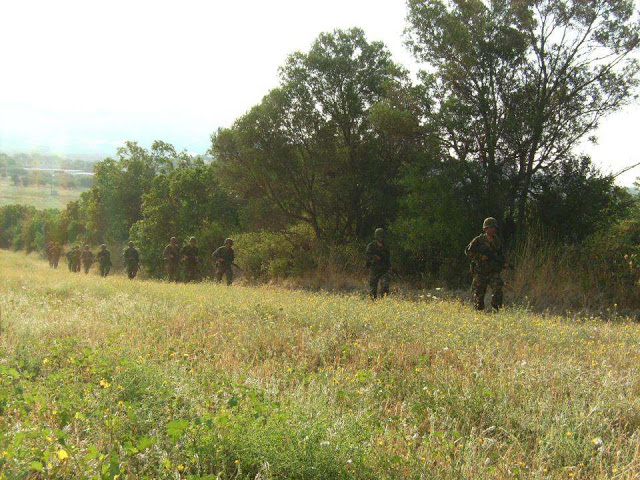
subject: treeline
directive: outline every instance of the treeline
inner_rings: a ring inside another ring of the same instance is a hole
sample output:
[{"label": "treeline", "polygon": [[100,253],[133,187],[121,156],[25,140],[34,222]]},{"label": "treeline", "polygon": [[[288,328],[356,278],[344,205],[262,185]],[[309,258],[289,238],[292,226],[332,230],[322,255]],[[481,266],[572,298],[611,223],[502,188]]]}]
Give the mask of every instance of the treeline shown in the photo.
[{"label": "treeline", "polygon": [[43,167],[64,170],[79,170],[89,173],[93,172],[94,162],[68,158],[36,154],[17,154],[11,155],[4,153],[0,153],[0,178],[7,179],[15,186],[47,186],[60,187],[66,189],[89,188],[93,182],[91,175],[73,175],[63,172],[54,173],[42,170],[28,170],[27,167]]},{"label": "treeline", "polygon": [[[602,275],[591,274],[582,295],[599,285],[614,296],[611,277],[628,287],[637,277],[628,270],[638,218],[635,197],[615,185],[613,176],[600,173],[587,158],[576,153],[579,143],[593,134],[601,119],[624,105],[636,91],[638,64],[628,55],[637,49],[639,28],[633,2],[616,0],[578,1],[494,2],[488,5],[480,1],[408,1],[407,46],[426,67],[415,79],[393,59],[383,43],[368,40],[361,29],[338,30],[320,35],[307,52],[294,52],[280,69],[280,84],[242,117],[211,135],[210,162],[177,151],[170,145],[157,141],[148,151],[132,142],[95,166],[94,186],[62,213],[33,213],[33,219],[46,224],[42,231],[65,242],[122,244],[130,238],[139,244],[145,268],[151,276],[162,276],[162,249],[172,235],[184,241],[192,234],[207,253],[233,235],[240,263],[253,276],[263,278],[301,276],[311,271],[357,272],[363,269],[362,249],[376,227],[385,226],[398,273],[416,283],[461,286],[468,281],[468,262],[461,252],[468,241],[479,232],[483,217],[496,216],[512,255],[535,252],[532,243],[571,252],[574,274],[596,257]],[[13,233],[6,241],[3,222],[2,246],[37,248],[45,238],[25,236],[23,227],[7,222]],[[598,252],[607,245],[606,261]]]}]

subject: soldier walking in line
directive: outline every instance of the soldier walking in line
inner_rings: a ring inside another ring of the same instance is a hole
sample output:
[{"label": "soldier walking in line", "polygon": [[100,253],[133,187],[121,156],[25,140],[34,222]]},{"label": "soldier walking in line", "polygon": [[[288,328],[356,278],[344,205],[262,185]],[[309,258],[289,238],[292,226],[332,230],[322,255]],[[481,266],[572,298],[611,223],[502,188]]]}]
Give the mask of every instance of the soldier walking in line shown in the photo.
[{"label": "soldier walking in line", "polygon": [[87,275],[94,261],[94,255],[89,249],[89,245],[85,245],[80,255],[80,260],[85,273]]},{"label": "soldier walking in line", "polygon": [[96,256],[99,263],[99,267],[100,273],[102,277],[106,277],[108,274],[112,265],[111,260],[110,252],[107,248],[105,244],[101,244],[101,249]]},{"label": "soldier walking in line", "polygon": [[385,234],[383,228],[376,228],[374,236],[375,240],[367,245],[365,254],[366,260],[366,265],[369,270],[369,292],[372,299],[376,299],[378,295],[378,284],[380,284],[380,295],[385,296],[389,294],[390,273],[392,268],[390,256],[390,252],[384,240]]},{"label": "soldier walking in line", "polygon": [[51,251],[53,268],[57,269],[59,264],[59,260],[62,253],[62,249],[59,243],[55,242],[53,246]]},{"label": "soldier walking in line", "polygon": [[128,278],[133,279],[135,278],[139,269],[140,258],[138,250],[134,247],[134,242],[130,241],[128,245],[128,248],[124,251],[123,255],[127,271]]},{"label": "soldier walking in line", "polygon": [[199,255],[199,250],[196,244],[196,237],[190,237],[189,243],[183,247],[181,253],[184,260],[185,270],[185,278],[187,282],[200,280],[199,267],[200,260]]},{"label": "soldier walking in line", "polygon": [[221,282],[224,275],[226,278],[226,283],[228,286],[232,284],[233,278],[233,272],[232,267],[234,262],[235,256],[232,239],[228,238],[224,241],[224,245],[216,249],[212,254],[212,259],[216,268],[215,279],[217,283]]},{"label": "soldier walking in line", "polygon": [[49,241],[48,241],[45,246],[45,251],[49,264],[50,267],[53,267],[53,255],[52,257],[53,242]]},{"label": "soldier walking in line", "polygon": [[466,256],[471,260],[472,288],[474,307],[479,311],[484,310],[487,287],[491,287],[491,306],[497,312],[503,305],[503,289],[504,283],[501,277],[502,270],[510,266],[504,259],[502,243],[497,234],[498,222],[494,217],[487,217],[483,223],[484,233],[474,238],[465,249]]},{"label": "soldier walking in line", "polygon": [[66,257],[68,262],[68,268],[70,272],[73,272],[74,271],[73,260],[73,248],[66,253]]},{"label": "soldier walking in line", "polygon": [[80,247],[79,245],[75,245],[71,253],[72,261],[72,271],[76,273],[79,273],[81,269],[81,259],[80,261],[81,253]]},{"label": "soldier walking in line", "polygon": [[178,276],[180,257],[180,250],[178,246],[176,237],[171,237],[169,244],[164,248],[163,255],[168,278],[169,282],[178,282]]}]

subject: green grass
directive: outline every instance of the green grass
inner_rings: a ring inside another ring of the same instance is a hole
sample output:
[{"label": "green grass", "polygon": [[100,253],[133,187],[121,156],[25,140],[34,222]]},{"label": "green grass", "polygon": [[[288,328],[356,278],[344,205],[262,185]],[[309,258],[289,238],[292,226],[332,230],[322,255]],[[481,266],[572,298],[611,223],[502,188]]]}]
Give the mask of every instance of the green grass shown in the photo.
[{"label": "green grass", "polygon": [[267,287],[170,284],[54,271],[37,258],[0,250],[0,477],[5,478],[155,478],[302,478],[309,479],[360,478],[492,479],[515,478],[638,478],[640,474],[640,329],[635,323],[541,317],[522,310],[509,310],[497,315],[478,314],[460,302],[436,300],[416,302],[390,298],[374,304],[360,297],[310,293]]},{"label": "green grass", "polygon": [[85,189],[65,189],[58,187],[54,189],[55,194],[51,195],[51,186],[16,186],[7,178],[5,179],[0,179],[0,206],[15,204],[30,205],[40,209],[49,209],[54,208],[62,210],[66,208],[67,203],[74,200],[77,200]]}]

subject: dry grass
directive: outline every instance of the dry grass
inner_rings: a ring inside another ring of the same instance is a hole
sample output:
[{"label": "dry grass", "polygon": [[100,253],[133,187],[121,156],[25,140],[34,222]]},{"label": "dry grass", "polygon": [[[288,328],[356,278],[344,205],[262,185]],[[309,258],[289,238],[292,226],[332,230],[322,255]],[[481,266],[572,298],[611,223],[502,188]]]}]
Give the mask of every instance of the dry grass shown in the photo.
[{"label": "dry grass", "polygon": [[[14,479],[38,470],[41,478],[181,478],[358,478],[639,478],[640,376],[640,329],[634,323],[545,317],[516,309],[493,315],[478,314],[459,301],[414,301],[392,298],[373,303],[358,296],[311,293],[271,287],[183,285],[79,275],[49,270],[41,260],[2,251],[0,255],[0,306],[2,313],[0,379],[0,475]],[[71,458],[59,458],[61,449]]]}]

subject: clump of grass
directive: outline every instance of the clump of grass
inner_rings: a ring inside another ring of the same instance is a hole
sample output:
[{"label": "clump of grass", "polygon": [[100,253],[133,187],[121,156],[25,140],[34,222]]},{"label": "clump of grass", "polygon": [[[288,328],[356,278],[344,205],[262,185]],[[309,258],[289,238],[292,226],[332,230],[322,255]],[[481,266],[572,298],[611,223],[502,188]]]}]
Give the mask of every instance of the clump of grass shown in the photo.
[{"label": "clump of grass", "polygon": [[0,251],[0,303],[2,326],[0,341],[0,476],[7,478],[241,478],[631,478],[640,475],[638,448],[640,425],[639,328],[624,319],[614,323],[540,316],[516,308],[497,315],[480,315],[461,302],[445,300],[409,301],[393,297],[374,303],[355,295],[300,292],[272,287],[221,286],[210,284],[186,285],[134,281],[118,276],[103,279],[54,271],[30,257]]}]

